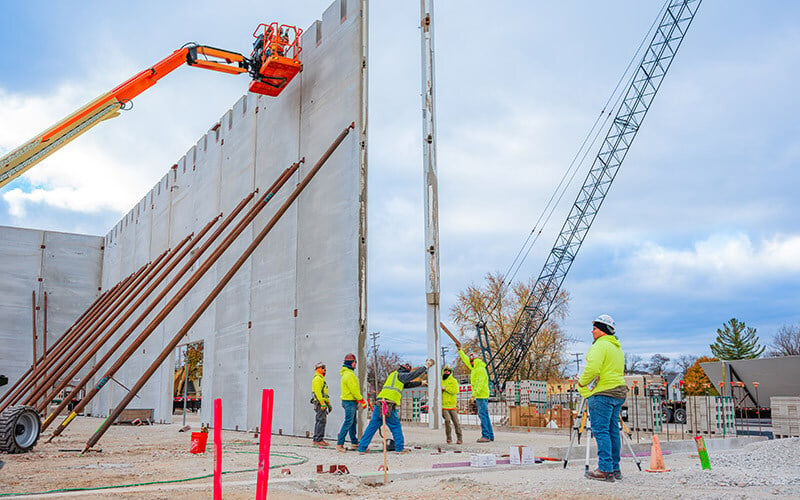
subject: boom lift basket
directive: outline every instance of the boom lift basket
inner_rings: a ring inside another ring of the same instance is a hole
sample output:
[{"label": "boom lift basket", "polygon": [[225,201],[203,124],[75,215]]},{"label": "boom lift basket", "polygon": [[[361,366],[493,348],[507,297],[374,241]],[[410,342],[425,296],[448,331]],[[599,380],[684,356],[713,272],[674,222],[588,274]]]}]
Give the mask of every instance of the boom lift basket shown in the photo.
[{"label": "boom lift basket", "polygon": [[300,36],[303,30],[296,27],[275,22],[268,24],[261,23],[252,34],[256,39],[251,57],[254,67],[252,76],[253,80],[249,86],[249,92],[272,96],[277,96],[302,68],[302,64],[299,60],[299,55],[302,50],[299,44]]}]

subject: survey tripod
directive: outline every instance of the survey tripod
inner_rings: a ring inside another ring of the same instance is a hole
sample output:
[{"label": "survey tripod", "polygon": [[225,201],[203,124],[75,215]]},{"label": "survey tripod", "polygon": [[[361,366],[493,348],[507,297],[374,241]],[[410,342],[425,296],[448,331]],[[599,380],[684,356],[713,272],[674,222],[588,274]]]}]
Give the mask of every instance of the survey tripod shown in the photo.
[{"label": "survey tripod", "polygon": [[[583,398],[580,403],[576,418],[572,427],[569,447],[564,459],[564,468],[568,466],[569,457],[576,434],[578,438],[578,443],[580,443],[580,435],[585,428],[591,431],[590,419],[588,417],[588,409],[586,405],[587,398]],[[625,442],[639,471],[641,471],[641,462],[633,450],[630,439],[631,433],[620,416],[619,418],[620,434]],[[585,460],[585,474],[588,474],[590,469],[589,460],[590,456],[591,438],[587,432]]]}]

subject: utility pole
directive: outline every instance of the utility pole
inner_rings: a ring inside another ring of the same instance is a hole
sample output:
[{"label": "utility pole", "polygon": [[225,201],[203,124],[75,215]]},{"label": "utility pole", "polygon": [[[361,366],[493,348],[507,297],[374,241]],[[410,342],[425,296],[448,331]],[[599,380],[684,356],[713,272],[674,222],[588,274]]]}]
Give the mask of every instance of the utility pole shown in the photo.
[{"label": "utility pole", "polygon": [[576,358],[577,371],[576,374],[578,377],[580,374],[580,359],[581,353],[573,353],[573,354]]},{"label": "utility pole", "polygon": [[372,339],[373,346],[374,364],[374,380],[376,396],[377,398],[378,388],[378,347],[377,340],[381,332],[372,332],[370,335]]},{"label": "utility pole", "polygon": [[441,349],[441,355],[442,365],[443,367],[446,363],[446,355],[449,351],[449,348],[446,346],[442,346]]},{"label": "utility pole", "polygon": [[429,429],[439,429],[441,410],[441,366],[437,362],[440,345],[439,330],[439,300],[440,294],[439,271],[438,190],[438,179],[436,161],[434,69],[433,18],[433,0],[420,0],[421,17],[422,99],[424,190],[426,295],[427,313],[427,344],[429,357],[434,360],[434,365],[428,369],[428,387],[429,417]]}]

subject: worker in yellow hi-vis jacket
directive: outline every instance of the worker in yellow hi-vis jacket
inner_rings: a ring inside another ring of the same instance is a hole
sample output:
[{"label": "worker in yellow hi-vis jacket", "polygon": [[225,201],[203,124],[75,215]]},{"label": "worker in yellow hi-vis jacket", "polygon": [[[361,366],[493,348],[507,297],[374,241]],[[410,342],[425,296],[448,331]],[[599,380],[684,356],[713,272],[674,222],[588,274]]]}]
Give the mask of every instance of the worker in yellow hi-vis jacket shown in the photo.
[{"label": "worker in yellow hi-vis jacket", "polygon": [[315,408],[316,415],[313,440],[313,444],[319,446],[328,446],[329,444],[324,439],[327,415],[332,409],[330,403],[327,383],[325,379],[326,367],[322,361],[315,365],[315,374],[312,380],[312,389],[313,395],[311,401]]},{"label": "worker in yellow hi-vis jacket", "polygon": [[468,355],[462,350],[460,342],[456,344],[461,359],[466,366],[470,371],[470,381],[472,388],[472,394],[475,399],[479,418],[481,426],[481,437],[476,441],[481,443],[494,441],[494,436],[491,422],[488,410],[488,399],[490,395],[488,371],[485,363],[475,351]]}]

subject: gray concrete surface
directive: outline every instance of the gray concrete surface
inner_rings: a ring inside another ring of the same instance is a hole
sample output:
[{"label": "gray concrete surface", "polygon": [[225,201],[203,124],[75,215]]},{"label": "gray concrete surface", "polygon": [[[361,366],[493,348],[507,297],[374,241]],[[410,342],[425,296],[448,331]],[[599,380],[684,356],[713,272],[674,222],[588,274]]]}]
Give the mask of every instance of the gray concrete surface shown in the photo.
[{"label": "gray concrete surface", "polygon": [[[304,69],[277,99],[249,94],[241,98],[175,165],[105,237],[103,287],[107,289],[142,263],[151,260],[220,213],[227,215],[251,190],[267,188],[288,165],[304,156],[307,162],[175,311],[114,377],[126,385],[132,384],[206,296],[343,128],[355,121],[357,132],[350,135],[190,332],[185,342],[204,341],[203,421],[211,422],[213,398],[223,399],[223,427],[227,429],[253,429],[259,425],[262,388],[275,388],[275,428],[287,433],[303,434],[313,428],[313,413],[308,401],[315,362],[327,362],[332,400],[338,398],[338,368],[345,353],[356,352],[365,367],[365,233],[366,159],[362,144],[366,101],[363,63],[365,46],[360,0],[336,0],[302,36]],[[156,421],[171,421],[173,360],[166,361],[130,406],[154,409]],[[123,389],[109,383],[89,409],[93,415],[105,415],[123,396]]]},{"label": "gray concrete surface", "polygon": [[0,373],[9,377],[9,385],[0,388],[0,396],[6,392],[31,365],[33,359],[32,308],[32,292],[36,291],[37,313],[37,354],[41,356],[43,346],[44,308],[44,291],[48,294],[47,315],[47,344],[51,347],[80,315],[98,296],[102,269],[103,237],[92,236],[10,227],[0,227],[0,316],[3,320],[0,330]]}]

